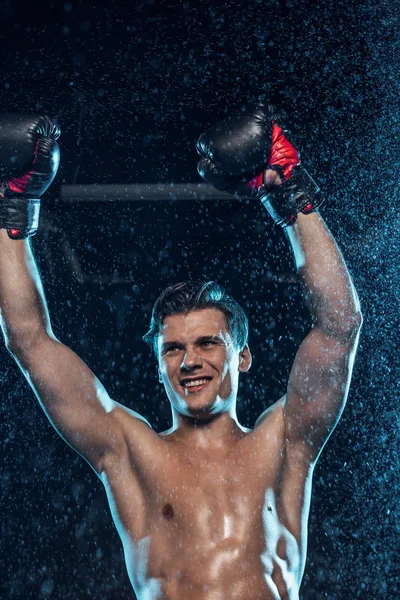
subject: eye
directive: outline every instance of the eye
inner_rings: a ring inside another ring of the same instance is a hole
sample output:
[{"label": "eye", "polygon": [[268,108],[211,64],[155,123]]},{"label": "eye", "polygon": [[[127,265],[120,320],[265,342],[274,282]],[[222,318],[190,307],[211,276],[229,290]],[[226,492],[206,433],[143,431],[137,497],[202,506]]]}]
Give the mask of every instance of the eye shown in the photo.
[{"label": "eye", "polygon": [[204,341],[200,344],[203,346],[206,346],[215,345],[215,342],[210,340],[206,340],[208,341]]},{"label": "eye", "polygon": [[180,350],[180,347],[178,346],[169,346],[164,350],[164,354],[169,354]]}]

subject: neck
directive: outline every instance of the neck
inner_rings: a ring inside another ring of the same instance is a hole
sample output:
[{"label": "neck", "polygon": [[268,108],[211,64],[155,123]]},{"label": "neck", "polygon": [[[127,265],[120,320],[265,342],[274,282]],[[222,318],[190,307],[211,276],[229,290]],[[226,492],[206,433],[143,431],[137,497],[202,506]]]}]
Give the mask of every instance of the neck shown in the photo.
[{"label": "neck", "polygon": [[172,407],[173,427],[168,431],[172,438],[179,442],[188,444],[192,448],[200,450],[213,450],[222,449],[227,447],[242,437],[246,429],[239,424],[234,406],[229,412],[223,412],[215,415],[203,416],[200,418],[190,417],[180,414]]}]

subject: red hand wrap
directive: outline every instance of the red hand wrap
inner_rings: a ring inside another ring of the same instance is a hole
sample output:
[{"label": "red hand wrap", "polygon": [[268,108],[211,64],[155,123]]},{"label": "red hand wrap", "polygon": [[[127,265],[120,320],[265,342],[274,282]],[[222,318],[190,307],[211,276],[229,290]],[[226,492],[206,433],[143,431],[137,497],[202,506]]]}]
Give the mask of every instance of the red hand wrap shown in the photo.
[{"label": "red hand wrap", "polygon": [[273,125],[272,130],[272,144],[268,160],[268,166],[270,167],[279,166],[283,173],[285,182],[291,177],[293,169],[300,164],[300,158],[298,152],[285,136],[282,129],[272,121]]},{"label": "red hand wrap", "polygon": [[20,177],[11,179],[8,182],[8,186],[11,192],[17,193],[24,194],[34,171],[32,170]]},{"label": "red hand wrap", "polygon": [[[34,168],[22,176],[10,179],[8,182],[8,186],[11,192],[23,194],[27,191],[26,190],[28,185],[34,172]],[[39,140],[36,143],[34,151],[34,157],[32,163],[33,168],[37,160]]]},{"label": "red hand wrap", "polygon": [[263,178],[264,172],[261,172],[260,174],[256,176],[244,185],[256,193],[258,193],[259,189],[263,186]]},{"label": "red hand wrap", "polygon": [[[283,130],[272,120],[272,132],[271,143],[272,143],[267,162],[266,168],[279,167],[279,171],[282,176],[284,181],[288,180],[292,176],[294,168],[300,164],[300,158],[298,152],[285,136]],[[262,172],[246,183],[246,186],[257,193],[263,185],[263,178],[264,172]]]}]

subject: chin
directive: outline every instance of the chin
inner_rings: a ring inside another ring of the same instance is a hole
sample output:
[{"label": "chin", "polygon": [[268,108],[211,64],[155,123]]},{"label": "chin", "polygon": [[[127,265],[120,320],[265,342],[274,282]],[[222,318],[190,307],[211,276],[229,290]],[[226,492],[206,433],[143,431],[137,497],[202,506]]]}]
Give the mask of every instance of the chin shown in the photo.
[{"label": "chin", "polygon": [[206,413],[210,413],[213,411],[216,401],[215,399],[211,401],[201,401],[200,399],[188,401],[185,397],[183,400],[187,411],[191,414],[197,412],[201,414]]},{"label": "chin", "polygon": [[179,413],[184,416],[201,418],[202,417],[206,417],[216,413],[216,404],[218,404],[218,399],[214,398],[210,399],[197,397],[187,397],[175,393],[173,397],[170,397],[171,406]]}]

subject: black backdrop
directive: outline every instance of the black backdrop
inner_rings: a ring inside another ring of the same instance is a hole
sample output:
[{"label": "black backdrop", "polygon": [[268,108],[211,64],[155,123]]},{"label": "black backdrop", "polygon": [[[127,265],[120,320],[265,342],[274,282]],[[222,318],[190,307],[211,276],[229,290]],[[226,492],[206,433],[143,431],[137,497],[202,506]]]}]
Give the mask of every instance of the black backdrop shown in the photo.
[{"label": "black backdrop", "polygon": [[[292,358],[309,324],[283,234],[272,227],[261,207],[246,201],[221,201],[66,203],[60,199],[60,186],[75,183],[173,183],[198,181],[194,142],[203,129],[244,103],[265,94],[289,105],[305,163],[330,196],[322,211],[344,253],[361,298],[365,320],[348,406],[316,469],[309,530],[309,550],[301,597],[305,600],[395,597],[399,591],[398,548],[398,416],[396,400],[399,377],[396,341],[398,334],[398,247],[399,151],[397,2],[315,1],[245,2],[96,2],[27,3],[10,0],[1,3],[2,79],[2,111],[39,111],[58,117],[62,130],[60,171],[44,203],[43,226],[33,243],[42,273],[56,335],[81,355],[116,399],[141,412],[159,432],[169,426],[169,408],[157,380],[154,361],[140,337],[145,333],[154,299],[168,283],[195,277],[216,279],[225,285],[249,312],[254,366],[241,382],[238,412],[241,423],[251,427],[260,412],[283,393]],[[3,598],[132,598],[120,541],[112,524],[103,490],[90,468],[54,433],[10,355],[1,349],[1,493],[2,519],[0,589]]]}]

